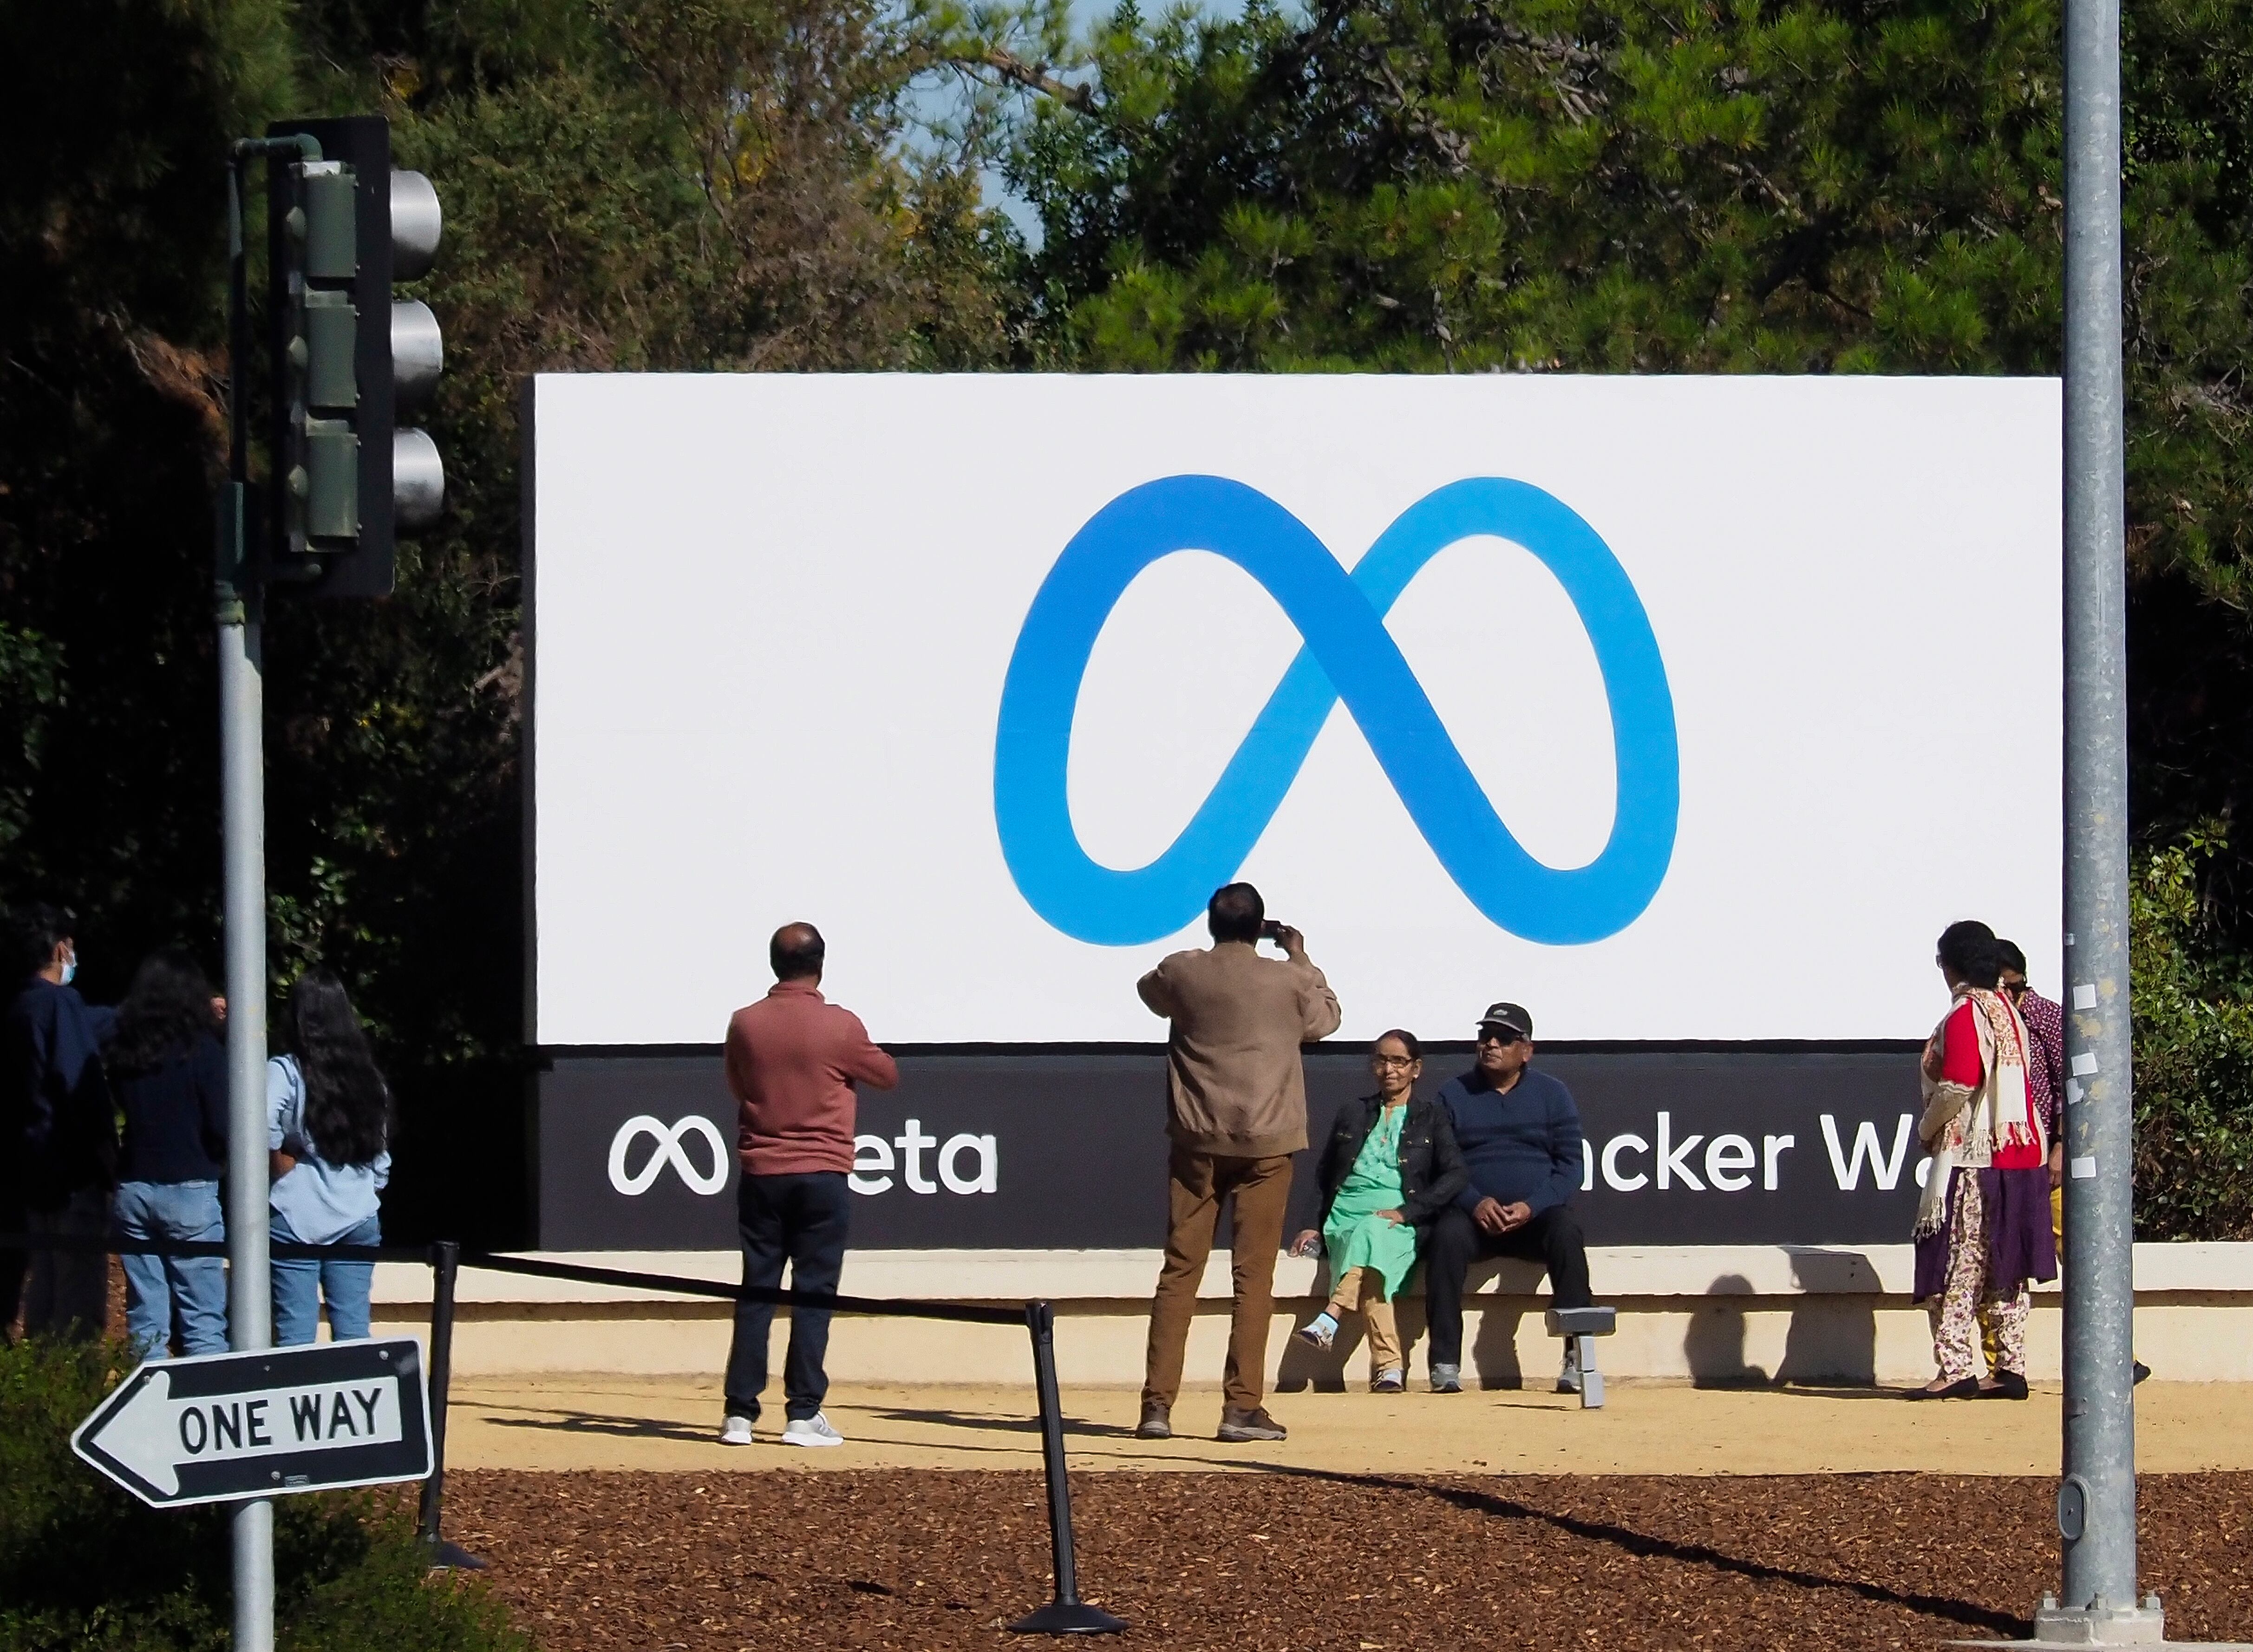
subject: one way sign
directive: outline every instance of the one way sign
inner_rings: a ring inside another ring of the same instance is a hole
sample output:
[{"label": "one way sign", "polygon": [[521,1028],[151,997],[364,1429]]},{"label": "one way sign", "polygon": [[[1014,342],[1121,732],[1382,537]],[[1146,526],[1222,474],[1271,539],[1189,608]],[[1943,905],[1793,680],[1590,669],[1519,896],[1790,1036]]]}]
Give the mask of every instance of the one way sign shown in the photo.
[{"label": "one way sign", "polygon": [[152,1506],[167,1507],[426,1478],[432,1459],[422,1351],[416,1339],[357,1341],[275,1350],[146,1361],[73,1432],[72,1448],[85,1460]]}]

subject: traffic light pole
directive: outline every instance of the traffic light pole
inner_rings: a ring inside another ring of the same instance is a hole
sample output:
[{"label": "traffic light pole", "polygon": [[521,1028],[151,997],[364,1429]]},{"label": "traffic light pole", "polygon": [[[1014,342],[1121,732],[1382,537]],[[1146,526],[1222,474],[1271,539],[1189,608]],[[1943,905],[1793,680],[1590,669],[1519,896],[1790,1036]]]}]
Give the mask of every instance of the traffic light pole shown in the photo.
[{"label": "traffic light pole", "polygon": [[[219,510],[214,591],[219,674],[224,836],[224,917],[229,1133],[227,1206],[230,1345],[236,1350],[264,1349],[272,1344],[265,1081],[267,982],[263,831],[262,694],[257,568],[248,554],[248,477],[244,387],[253,353],[248,313],[243,220],[243,171],[251,157],[281,148],[318,159],[318,146],[309,137],[237,142],[229,164],[229,459]],[[274,1635],[273,1502],[257,1498],[234,1505],[232,1518],[234,1652],[272,1652]]]},{"label": "traffic light pole", "polygon": [[2132,1362],[2131,1099],[2124,610],[2124,408],[2121,351],[2122,253],[2119,0],[2067,0],[2065,12],[2064,206],[2065,210],[2064,513],[2064,938],[2068,1077],[2061,1133],[2068,1163],[2064,1189],[2065,1399],[2058,1524],[2063,1544],[2062,1599],[2043,1601],[2035,1628],[2040,1639],[2101,1644],[2159,1642],[2164,1627],[2157,1596],[2138,1602]]}]

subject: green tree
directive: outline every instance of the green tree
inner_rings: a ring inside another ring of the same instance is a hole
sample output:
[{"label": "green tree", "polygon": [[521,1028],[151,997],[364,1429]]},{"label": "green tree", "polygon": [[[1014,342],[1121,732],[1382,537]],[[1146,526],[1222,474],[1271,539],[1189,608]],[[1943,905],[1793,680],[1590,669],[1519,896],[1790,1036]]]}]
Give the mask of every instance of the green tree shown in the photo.
[{"label": "green tree", "polygon": [[[1726,373],[2054,373],[2061,352],[2060,45],[2056,0],[1807,0],[1627,6],[1608,0],[1333,0],[1302,16],[1259,3],[1230,23],[1175,10],[1148,24],[1130,4],[1090,42],[1088,96],[1046,103],[1023,122],[1009,166],[1046,229],[1026,276],[1043,336],[1075,366],[1107,370]],[[2253,659],[2246,623],[2253,497],[2243,366],[2253,347],[2246,247],[2253,236],[2253,12],[2208,0],[2130,0],[2125,11],[2127,345],[2135,814],[2145,846],[2138,934],[2138,1062],[2149,1076],[2145,1222],[2162,1237],[2253,1231],[2243,1204],[2222,1190],[2253,1140],[2253,1104],[2233,1041],[2253,987],[2239,960],[2253,930],[2244,861],[2206,822],[2229,820],[2253,777]]]},{"label": "green tree", "polygon": [[2216,826],[2209,823],[2138,855],[2131,892],[2131,1007],[2136,1038],[2135,1111],[2139,1237],[2253,1238],[2253,1131],[2248,1128],[2246,1098],[2253,1091],[2253,960],[2216,930],[2212,904],[2199,889],[2201,868],[2227,847]]},{"label": "green tree", "polygon": [[998,268],[1012,243],[980,206],[974,152],[911,140],[908,92],[948,58],[959,18],[859,0],[96,0],[0,10],[0,131],[14,160],[0,184],[0,707],[19,718],[0,750],[0,903],[59,898],[81,910],[90,992],[114,997],[141,951],[184,938],[216,965],[219,861],[208,503],[222,448],[224,146],[281,115],[377,110],[392,118],[396,159],[433,177],[450,222],[426,294],[445,329],[450,363],[431,420],[450,478],[444,521],[402,549],[396,596],[348,605],[276,598],[266,619],[269,863],[276,985],[317,958],[343,970],[381,1037],[406,1109],[394,1212],[410,1230],[427,1211],[510,1237],[511,1205],[490,1196],[493,1165],[520,1161],[521,910],[519,427],[523,380],[536,371],[968,367],[995,362],[1008,347]]}]

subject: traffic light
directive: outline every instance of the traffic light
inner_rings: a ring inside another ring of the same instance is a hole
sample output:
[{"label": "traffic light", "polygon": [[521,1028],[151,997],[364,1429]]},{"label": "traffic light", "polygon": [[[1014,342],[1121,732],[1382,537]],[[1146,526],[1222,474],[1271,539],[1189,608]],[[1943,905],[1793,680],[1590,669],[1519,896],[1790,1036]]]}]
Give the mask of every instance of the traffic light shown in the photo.
[{"label": "traffic light", "polygon": [[395,534],[433,521],[443,505],[444,480],[440,454],[426,431],[397,422],[427,403],[443,369],[443,345],[435,316],[420,300],[394,300],[392,285],[427,273],[441,235],[442,213],[435,191],[422,174],[392,170],[387,122],[378,116],[277,122],[267,136],[310,135],[321,148],[318,162],[279,153],[269,159],[269,312],[273,345],[269,577],[278,586],[301,585],[323,596],[386,596],[394,589]]}]

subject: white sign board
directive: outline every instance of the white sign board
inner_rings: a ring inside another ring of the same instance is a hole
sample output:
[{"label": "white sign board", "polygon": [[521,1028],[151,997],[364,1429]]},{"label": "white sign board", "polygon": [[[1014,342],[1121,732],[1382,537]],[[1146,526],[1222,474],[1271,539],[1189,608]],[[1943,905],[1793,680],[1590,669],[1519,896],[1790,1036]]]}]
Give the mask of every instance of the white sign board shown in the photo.
[{"label": "white sign board", "polygon": [[1150,1041],[1163,1037],[1133,982],[1167,951],[1202,944],[1203,899],[1231,877],[1251,879],[1330,976],[1353,1038],[1394,1026],[1460,1039],[1490,1000],[1527,1004],[1546,1040],[1843,1040],[1921,1036],[1944,1007],[1931,951],[1949,921],[1977,916],[2026,947],[2037,981],[2055,982],[2060,924],[2060,391],[2055,380],[1731,378],[585,375],[537,380],[531,433],[534,1039],[545,1046],[714,1044],[732,1009],[766,991],[765,940],[785,920],[817,923],[830,945],[827,988],[888,1042]]}]

